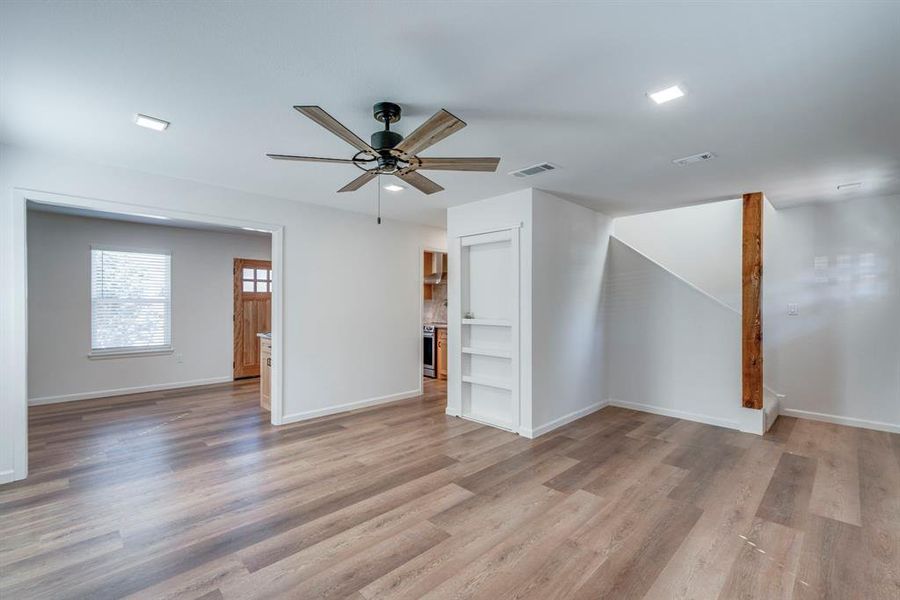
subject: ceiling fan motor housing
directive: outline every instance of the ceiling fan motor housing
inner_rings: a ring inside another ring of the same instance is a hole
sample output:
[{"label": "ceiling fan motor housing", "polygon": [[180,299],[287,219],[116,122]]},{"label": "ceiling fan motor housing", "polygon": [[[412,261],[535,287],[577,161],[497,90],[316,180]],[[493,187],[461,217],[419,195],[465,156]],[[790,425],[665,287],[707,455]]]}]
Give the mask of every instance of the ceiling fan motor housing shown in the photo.
[{"label": "ceiling fan motor housing", "polygon": [[380,102],[373,105],[373,115],[376,120],[385,124],[384,130],[375,132],[371,136],[371,147],[380,152],[392,149],[403,140],[403,136],[396,132],[390,131],[390,125],[400,120],[401,116],[401,107],[395,103],[389,102]]},{"label": "ceiling fan motor housing", "polygon": [[384,130],[374,132],[371,136],[371,147],[377,151],[388,150],[393,148],[403,140],[403,136],[395,131]]}]

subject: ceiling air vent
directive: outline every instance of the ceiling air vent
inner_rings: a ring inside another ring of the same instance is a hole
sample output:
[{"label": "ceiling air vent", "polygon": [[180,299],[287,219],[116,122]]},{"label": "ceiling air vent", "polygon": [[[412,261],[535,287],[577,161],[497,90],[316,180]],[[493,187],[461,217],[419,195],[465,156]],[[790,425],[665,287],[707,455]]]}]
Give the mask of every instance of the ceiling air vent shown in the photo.
[{"label": "ceiling air vent", "polygon": [[511,172],[509,174],[516,177],[522,178],[536,175],[541,173],[558,169],[558,167],[549,163],[541,163]]},{"label": "ceiling air vent", "polygon": [[715,153],[709,152],[702,153],[676,159],[672,161],[675,165],[684,166],[691,164],[710,160],[716,157]]}]

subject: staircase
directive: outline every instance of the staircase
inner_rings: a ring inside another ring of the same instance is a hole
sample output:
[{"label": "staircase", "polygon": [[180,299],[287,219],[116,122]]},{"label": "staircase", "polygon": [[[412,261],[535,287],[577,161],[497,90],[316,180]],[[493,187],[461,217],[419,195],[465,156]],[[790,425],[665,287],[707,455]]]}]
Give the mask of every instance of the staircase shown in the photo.
[{"label": "staircase", "polygon": [[[679,244],[683,241],[690,249],[687,255],[704,255],[703,239],[698,240],[691,231],[665,231],[654,237],[652,228],[679,226],[679,219],[662,219],[654,215],[648,225],[648,235],[619,235],[616,227],[610,242],[610,260],[607,269],[605,302],[611,305],[623,300],[640,303],[639,294],[657,291],[677,297],[672,306],[647,305],[645,314],[628,314],[636,336],[646,336],[646,329],[640,321],[665,323],[667,319],[691,319],[699,341],[688,336],[672,339],[663,330],[659,340],[651,340],[675,356],[683,349],[685,354],[696,353],[708,360],[708,373],[725,373],[727,381],[710,376],[710,383],[723,398],[730,398],[728,406],[716,404],[697,414],[680,415],[677,408],[656,405],[666,404],[665,399],[649,400],[649,405],[674,416],[724,424],[743,431],[761,434],[770,428],[778,416],[781,395],[765,386],[763,411],[740,407],[740,384],[741,312],[734,307],[735,298],[740,298],[740,229],[720,235],[714,242],[720,245],[731,235],[737,248],[728,250],[734,255],[723,256],[719,248],[710,247],[707,254],[720,272],[728,272],[732,265],[723,263],[736,258],[734,286],[730,287],[720,278],[715,281],[719,287],[706,285],[702,278],[686,277],[676,265],[685,263]],[[689,381],[665,391],[681,399],[680,404],[691,405],[690,393],[698,387]],[[739,201],[732,206],[719,206],[712,209],[726,221],[721,227],[732,227],[741,221],[728,211],[741,209]],[[612,396],[609,402],[638,407],[647,398],[618,399]],[[694,263],[689,270],[696,274],[705,275],[702,264]],[[702,206],[664,212],[674,213],[680,210],[690,210],[696,213]],[[618,350],[611,345],[607,351],[613,355]],[[628,342],[627,332],[617,340]],[[623,395],[624,385],[613,391]],[[622,219],[641,219],[644,214]],[[667,379],[664,383],[670,387],[673,380]],[[638,394],[645,392],[638,384]],[[649,336],[657,334],[651,327]],[[729,340],[721,346],[721,338]],[[648,289],[633,289],[643,285]],[[643,239],[653,243],[642,244]]]}]

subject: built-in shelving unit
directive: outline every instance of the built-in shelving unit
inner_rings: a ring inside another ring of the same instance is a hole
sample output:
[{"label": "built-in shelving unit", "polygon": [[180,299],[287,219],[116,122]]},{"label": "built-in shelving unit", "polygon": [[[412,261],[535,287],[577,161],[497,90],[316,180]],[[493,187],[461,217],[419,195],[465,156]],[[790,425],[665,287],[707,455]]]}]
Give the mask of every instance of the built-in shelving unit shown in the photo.
[{"label": "built-in shelving unit", "polygon": [[502,230],[458,237],[460,255],[460,307],[462,311],[459,353],[461,396],[460,416],[517,432],[519,425],[518,344],[519,298],[519,228]]}]

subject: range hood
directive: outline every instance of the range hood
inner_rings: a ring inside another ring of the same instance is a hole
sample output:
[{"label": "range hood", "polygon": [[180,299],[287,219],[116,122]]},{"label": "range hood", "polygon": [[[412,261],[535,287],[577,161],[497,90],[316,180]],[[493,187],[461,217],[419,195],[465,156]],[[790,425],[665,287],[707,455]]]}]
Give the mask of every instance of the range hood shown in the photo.
[{"label": "range hood", "polygon": [[425,274],[424,281],[425,284],[440,284],[446,280],[447,274],[443,269],[444,258],[447,253],[437,252],[432,252],[432,259],[431,270]]}]

